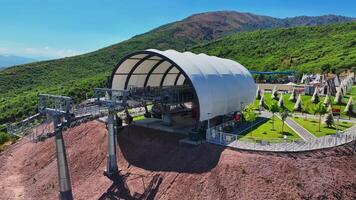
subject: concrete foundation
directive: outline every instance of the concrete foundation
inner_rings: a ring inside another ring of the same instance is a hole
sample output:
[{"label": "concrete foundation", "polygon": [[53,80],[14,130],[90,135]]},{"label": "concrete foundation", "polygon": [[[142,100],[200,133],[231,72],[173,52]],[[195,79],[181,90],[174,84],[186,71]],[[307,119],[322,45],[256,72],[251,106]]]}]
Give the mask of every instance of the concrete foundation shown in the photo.
[{"label": "concrete foundation", "polygon": [[175,122],[172,126],[167,126],[163,121],[163,120],[155,118],[148,118],[134,122],[135,125],[148,128],[164,131],[168,132],[181,134],[188,135],[190,130],[192,130],[195,126],[195,119],[188,117],[176,116],[172,117]]}]

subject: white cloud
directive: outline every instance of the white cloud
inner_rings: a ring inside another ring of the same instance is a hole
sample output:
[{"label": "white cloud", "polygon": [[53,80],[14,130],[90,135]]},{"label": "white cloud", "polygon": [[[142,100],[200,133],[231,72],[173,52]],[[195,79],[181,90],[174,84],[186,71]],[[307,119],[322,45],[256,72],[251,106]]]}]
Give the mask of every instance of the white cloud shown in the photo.
[{"label": "white cloud", "polygon": [[0,47],[0,54],[7,54],[8,53],[8,49],[6,48]]},{"label": "white cloud", "polygon": [[47,47],[37,48],[24,48],[23,50],[23,54],[30,56],[40,56],[54,58],[59,58],[77,55],[83,53],[81,52],[70,49],[57,49],[46,46]]},{"label": "white cloud", "polygon": [[8,54],[21,56],[37,58],[60,58],[72,56],[80,54],[84,53],[83,52],[71,49],[57,49],[46,46],[44,47],[35,47],[15,48],[10,48],[0,47],[0,54]]}]

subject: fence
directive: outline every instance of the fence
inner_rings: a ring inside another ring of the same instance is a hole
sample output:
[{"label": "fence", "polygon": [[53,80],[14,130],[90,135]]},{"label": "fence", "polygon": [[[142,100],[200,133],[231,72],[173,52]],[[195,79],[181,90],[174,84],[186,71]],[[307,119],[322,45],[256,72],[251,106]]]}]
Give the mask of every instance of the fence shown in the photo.
[{"label": "fence", "polygon": [[[96,105],[93,106],[79,107],[78,107],[73,111],[76,117],[85,116],[85,115],[100,116],[107,115],[108,111],[108,109],[104,107],[100,107]],[[132,117],[143,115],[145,112],[145,111],[144,107],[136,107],[138,108],[133,108],[129,109],[129,112]],[[123,118],[127,117],[126,116],[125,112],[121,111],[122,112],[117,113],[119,117]]]},{"label": "fence", "polygon": [[259,139],[255,138],[232,134],[224,132],[222,126],[207,128],[206,141],[211,143],[230,147],[238,149],[251,150],[263,151],[282,152],[292,152],[305,151],[328,148],[348,143],[356,139],[356,125],[342,132],[335,134],[318,138],[312,140],[307,142],[300,140],[296,140],[285,138],[274,138],[266,140]]},{"label": "fence", "polygon": [[17,123],[8,124],[7,127],[7,132],[12,135],[22,136],[20,135],[23,134],[24,134],[33,127],[44,122],[45,120],[45,118],[38,113],[25,119]]},{"label": "fence", "polygon": [[77,117],[79,117],[87,115],[97,116],[107,114],[108,111],[107,108],[102,108],[96,105],[92,105],[94,106],[89,106],[77,107],[74,109],[73,110],[74,115]]},{"label": "fence", "polygon": [[[28,131],[45,122],[46,118],[44,115],[40,115],[38,112],[37,114],[30,117],[18,123],[8,124],[7,127],[7,132],[10,134],[20,136],[25,135]],[[78,106],[72,109],[72,111],[75,116],[77,120],[72,123],[73,124],[80,124],[82,120],[85,121],[85,119],[89,119],[89,120],[98,118],[104,116],[108,114],[108,109],[104,107],[100,107],[97,105],[93,105],[91,106]],[[145,111],[146,110],[142,107],[139,107],[130,109],[129,110],[130,115],[134,117],[144,115]],[[120,112],[119,111],[118,116],[122,118],[125,118],[126,116],[125,112]]]}]

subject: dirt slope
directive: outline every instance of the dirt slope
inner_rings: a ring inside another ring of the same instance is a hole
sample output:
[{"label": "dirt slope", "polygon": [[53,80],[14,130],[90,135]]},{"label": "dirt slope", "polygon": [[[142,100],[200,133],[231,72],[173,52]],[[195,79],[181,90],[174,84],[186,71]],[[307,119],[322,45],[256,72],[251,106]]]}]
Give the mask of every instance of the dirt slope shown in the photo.
[{"label": "dirt slope", "polygon": [[[183,147],[178,145],[178,137],[171,134],[148,130],[136,127],[132,127],[120,133],[118,153],[119,165],[122,174],[126,176],[126,183],[130,194],[143,193],[154,176],[158,174],[162,179],[157,191],[152,193],[155,199],[322,199],[356,199],[356,143],[328,150],[305,153],[285,154],[263,153],[230,150],[215,145],[205,144],[195,147]],[[30,142],[26,137],[0,155],[0,199],[57,199],[57,173],[53,138],[36,144]],[[75,199],[119,199],[116,185],[102,175],[106,162],[106,132],[105,125],[97,121],[93,121],[71,129],[65,133],[65,137],[73,187],[73,192]]]}]

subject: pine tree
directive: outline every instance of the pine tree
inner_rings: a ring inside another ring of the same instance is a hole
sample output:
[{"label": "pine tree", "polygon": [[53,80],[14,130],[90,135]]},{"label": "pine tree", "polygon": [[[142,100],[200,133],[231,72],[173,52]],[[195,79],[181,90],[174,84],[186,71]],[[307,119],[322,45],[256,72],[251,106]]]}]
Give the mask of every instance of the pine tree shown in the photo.
[{"label": "pine tree", "polygon": [[296,111],[301,112],[302,110],[302,105],[301,94],[299,94],[296,102],[294,107],[294,111]]},{"label": "pine tree", "polygon": [[317,89],[315,89],[313,95],[311,99],[312,103],[316,103],[315,104],[319,103],[319,97]]},{"label": "pine tree", "polygon": [[342,104],[342,100],[343,96],[340,88],[339,88],[336,94],[334,101],[335,104]]},{"label": "pine tree", "polygon": [[327,95],[326,96],[323,103],[324,105],[324,107],[328,107],[330,104],[330,97],[331,96]]},{"label": "pine tree", "polygon": [[344,85],[342,83],[339,87],[342,97],[343,96],[345,95]]},{"label": "pine tree", "polygon": [[264,109],[266,106],[264,98],[264,95],[262,95],[259,102],[259,107],[260,109]]},{"label": "pine tree", "polygon": [[354,113],[353,110],[353,100],[351,95],[346,106],[344,110],[344,112],[348,117],[349,115],[349,120]]},{"label": "pine tree", "polygon": [[281,108],[284,108],[285,107],[284,103],[283,94],[281,94],[278,102],[278,106]]},{"label": "pine tree", "polygon": [[332,113],[333,112],[327,112],[327,114],[325,114],[323,122],[328,126],[326,127],[332,127],[334,124],[334,119]]},{"label": "pine tree", "polygon": [[259,87],[259,85],[256,92],[256,99],[259,100],[261,99],[261,91]]},{"label": "pine tree", "polygon": [[275,86],[271,94],[271,98],[275,100],[278,100],[278,96],[277,87]]},{"label": "pine tree", "polygon": [[294,102],[296,102],[296,97],[297,99],[296,95],[296,91],[294,87],[292,91],[292,92],[289,98],[289,101]]}]

